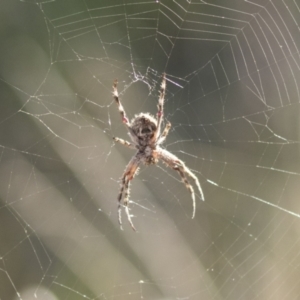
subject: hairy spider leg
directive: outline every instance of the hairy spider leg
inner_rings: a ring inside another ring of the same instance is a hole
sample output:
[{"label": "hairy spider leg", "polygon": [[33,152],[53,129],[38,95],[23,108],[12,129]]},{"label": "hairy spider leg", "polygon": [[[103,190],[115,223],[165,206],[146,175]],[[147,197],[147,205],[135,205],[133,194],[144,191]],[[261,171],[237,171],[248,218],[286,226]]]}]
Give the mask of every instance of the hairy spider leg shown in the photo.
[{"label": "hairy spider leg", "polygon": [[122,182],[120,192],[118,198],[118,218],[121,229],[123,230],[122,225],[121,208],[122,210],[122,197],[123,199],[123,203],[127,218],[133,230],[136,231],[136,230],[133,224],[129,210],[128,204],[129,202],[129,192],[130,192],[129,188],[130,182],[134,177],[134,176],[137,171],[139,166],[140,160],[141,159],[136,156],[134,156],[129,163],[126,168],[123,174],[122,178]]},{"label": "hairy spider leg", "polygon": [[204,201],[204,197],[203,192],[197,177],[185,166],[184,162],[168,151],[164,149],[160,148],[159,148],[157,152],[159,158],[163,160],[162,161],[166,163],[166,165],[170,167],[174,170],[178,172],[187,189],[189,190],[193,203],[193,211],[192,218],[196,217],[195,216],[196,208],[195,194],[193,186],[190,184],[186,176],[186,174],[188,175],[194,180],[203,201]]},{"label": "hairy spider leg", "polygon": [[165,140],[168,134],[171,127],[171,124],[172,123],[168,122],[165,127],[157,143],[159,145]]},{"label": "hairy spider leg", "polygon": [[166,83],[166,74],[164,73],[163,72],[161,85],[160,92],[157,108],[158,108],[157,115],[157,128],[154,136],[155,141],[159,135],[160,135],[162,119],[163,119],[164,99],[165,99]]},{"label": "hairy spider leg", "polygon": [[182,161],[181,163],[183,164],[184,172],[188,174],[194,181],[197,187],[201,197],[202,201],[205,201],[204,194],[198,179],[196,175],[192,172],[191,171],[189,168],[188,169]]},{"label": "hairy spider leg", "polygon": [[127,147],[132,149],[136,149],[136,147],[134,145],[127,141],[123,139],[117,137],[113,137],[113,140],[120,143],[121,144]]},{"label": "hairy spider leg", "polygon": [[185,169],[182,164],[181,165],[179,161],[176,161],[177,165],[171,167],[179,173],[186,187],[189,191],[190,192],[193,203],[193,207],[192,220],[195,216],[196,206],[195,195],[194,190],[192,186],[189,182],[186,176],[185,175]]},{"label": "hairy spider leg", "polygon": [[115,79],[113,85],[113,97],[116,102],[118,106],[119,111],[122,119],[122,121],[128,128],[129,124],[129,120],[126,115],[126,113],[120,101],[118,93],[117,86],[118,82],[117,79]]},{"label": "hairy spider leg", "polygon": [[[124,203],[125,212],[127,216],[127,218],[133,230],[136,231],[132,220],[131,217],[128,205],[129,199],[129,195],[130,189],[129,191],[130,180],[133,180],[131,179],[127,179],[125,182],[124,199],[123,201]],[[119,219],[121,216],[122,215],[119,215]]]}]

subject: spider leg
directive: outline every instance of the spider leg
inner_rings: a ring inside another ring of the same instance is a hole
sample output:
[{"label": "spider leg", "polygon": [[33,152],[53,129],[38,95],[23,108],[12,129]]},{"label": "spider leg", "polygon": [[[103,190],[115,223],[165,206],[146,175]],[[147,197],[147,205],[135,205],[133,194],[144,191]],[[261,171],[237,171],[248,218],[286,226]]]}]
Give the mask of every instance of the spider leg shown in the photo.
[{"label": "spider leg", "polygon": [[157,115],[157,127],[154,136],[156,139],[160,134],[161,126],[163,115],[164,101],[165,97],[166,85],[166,74],[164,73],[163,72],[161,85],[159,98],[157,108],[158,108]]},{"label": "spider leg", "polygon": [[[127,218],[133,230],[136,231],[132,220],[131,217],[128,205],[129,201],[129,189],[130,181],[128,178],[125,183],[124,196],[124,200],[123,200],[125,212],[127,216]],[[119,221],[121,216],[119,209]]]},{"label": "spider leg", "polygon": [[195,198],[195,194],[194,189],[190,183],[185,175],[185,167],[184,165],[180,163],[175,166],[171,167],[179,173],[186,187],[189,191],[190,192],[193,203],[193,209],[192,220],[195,216],[196,204]]},{"label": "spider leg", "polygon": [[168,122],[165,127],[157,143],[158,145],[162,143],[163,143],[167,136],[171,127],[171,123],[169,122]]},{"label": "spider leg", "polygon": [[184,172],[188,174],[194,181],[197,187],[201,197],[202,201],[204,201],[205,200],[203,191],[200,184],[198,179],[196,175],[188,168],[187,168],[183,162],[180,163],[183,163]]},{"label": "spider leg", "polygon": [[182,179],[186,187],[189,191],[190,192],[193,203],[193,211],[192,218],[194,218],[195,217],[196,205],[194,188],[193,187],[189,182],[187,178],[186,174],[192,178],[194,180],[203,201],[204,201],[204,195],[200,184],[197,177],[196,176],[189,168],[185,166],[184,162],[182,161],[177,157],[168,151],[164,149],[159,148],[157,152],[159,158],[163,160],[166,164],[174,170],[178,172]]},{"label": "spider leg", "polygon": [[123,229],[122,226],[122,219],[121,215],[122,203],[122,198],[123,200],[123,204],[127,218],[133,230],[136,231],[136,230],[133,224],[129,210],[128,204],[129,202],[129,188],[130,182],[133,178],[137,171],[140,162],[140,158],[136,156],[134,156],[129,163],[126,168],[123,174],[121,188],[118,197],[118,218],[121,229]]},{"label": "spider leg", "polygon": [[136,149],[136,147],[134,145],[127,141],[117,137],[113,137],[113,140],[120,143],[121,144],[128,147],[132,149]]},{"label": "spider leg", "polygon": [[127,126],[129,126],[129,121],[127,117],[124,109],[120,101],[118,93],[117,86],[118,82],[117,79],[115,79],[113,85],[113,97],[116,102],[118,106],[119,111],[122,119],[122,122]]}]

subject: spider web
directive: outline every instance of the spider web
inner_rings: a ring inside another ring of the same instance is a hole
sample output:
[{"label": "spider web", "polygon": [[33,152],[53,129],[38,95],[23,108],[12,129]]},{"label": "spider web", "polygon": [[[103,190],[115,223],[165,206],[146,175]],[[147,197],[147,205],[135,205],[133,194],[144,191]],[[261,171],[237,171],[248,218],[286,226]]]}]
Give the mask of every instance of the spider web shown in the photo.
[{"label": "spider web", "polygon": [[[300,257],[299,157],[300,7],[296,0],[251,1],[191,0],[162,1],[76,0],[5,0],[1,6],[0,83],[1,87],[0,146],[0,299],[230,299],[299,299]],[[134,151],[113,142],[112,136],[129,139],[112,96],[112,82],[117,77],[121,100],[129,118],[140,112],[149,112],[155,115],[162,72],[167,76],[165,118],[173,125],[163,146],[184,161],[198,177],[205,195],[204,203],[197,194],[196,218],[192,219],[192,199],[177,173],[163,165],[142,167],[131,185],[130,210],[138,233],[133,233],[123,213],[124,231],[120,231],[117,219],[117,197],[119,190],[119,179]]]}]

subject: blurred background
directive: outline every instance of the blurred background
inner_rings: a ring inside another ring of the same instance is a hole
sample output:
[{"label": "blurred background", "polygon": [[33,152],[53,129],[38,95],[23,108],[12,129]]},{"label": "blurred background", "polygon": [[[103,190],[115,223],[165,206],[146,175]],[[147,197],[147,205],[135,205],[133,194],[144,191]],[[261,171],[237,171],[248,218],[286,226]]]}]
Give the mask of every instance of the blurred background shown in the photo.
[{"label": "blurred background", "polygon": [[[299,156],[300,8],[296,1],[288,0],[259,1],[183,0],[174,1],[66,0],[2,0],[0,8],[0,299],[115,299],[206,299],[298,299],[300,292],[300,253]],[[130,210],[137,232],[133,232],[123,211],[123,231],[118,227],[117,198],[120,187],[120,178],[134,151],[112,141],[113,136],[130,140],[112,97],[112,83],[116,78],[121,100],[129,118],[140,112],[156,113],[162,72],[167,76],[164,126],[169,120],[173,125],[163,146],[184,161],[198,177],[204,192],[205,202],[197,194],[196,217],[192,219],[192,199],[177,173],[162,164],[141,168],[131,185]]]}]

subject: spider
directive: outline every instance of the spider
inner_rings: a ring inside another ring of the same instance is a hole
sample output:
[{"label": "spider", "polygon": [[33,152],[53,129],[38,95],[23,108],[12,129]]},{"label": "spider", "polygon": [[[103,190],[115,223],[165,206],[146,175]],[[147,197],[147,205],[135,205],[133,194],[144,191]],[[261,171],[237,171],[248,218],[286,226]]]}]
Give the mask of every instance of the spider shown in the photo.
[{"label": "spider", "polygon": [[129,190],[130,182],[134,177],[138,170],[141,164],[148,165],[157,164],[160,158],[167,166],[178,172],[187,189],[189,190],[193,203],[193,211],[192,218],[194,218],[196,206],[195,195],[194,189],[187,179],[187,175],[193,179],[197,187],[203,201],[204,201],[204,197],[202,189],[197,177],[177,156],[162,148],[160,146],[165,140],[171,127],[171,123],[167,122],[163,131],[161,131],[163,116],[164,101],[166,88],[166,76],[163,72],[157,108],[157,118],[148,113],[141,113],[135,116],[130,122],[127,116],[119,98],[117,87],[118,82],[114,79],[113,88],[113,97],[118,106],[122,121],[128,131],[132,141],[131,143],[115,136],[113,139],[121,144],[137,151],[126,167],[121,178],[121,186],[118,198],[118,218],[121,230],[122,228],[122,222],[121,211],[123,206],[129,222],[133,230],[136,230],[134,226],[128,205],[129,201]]}]

